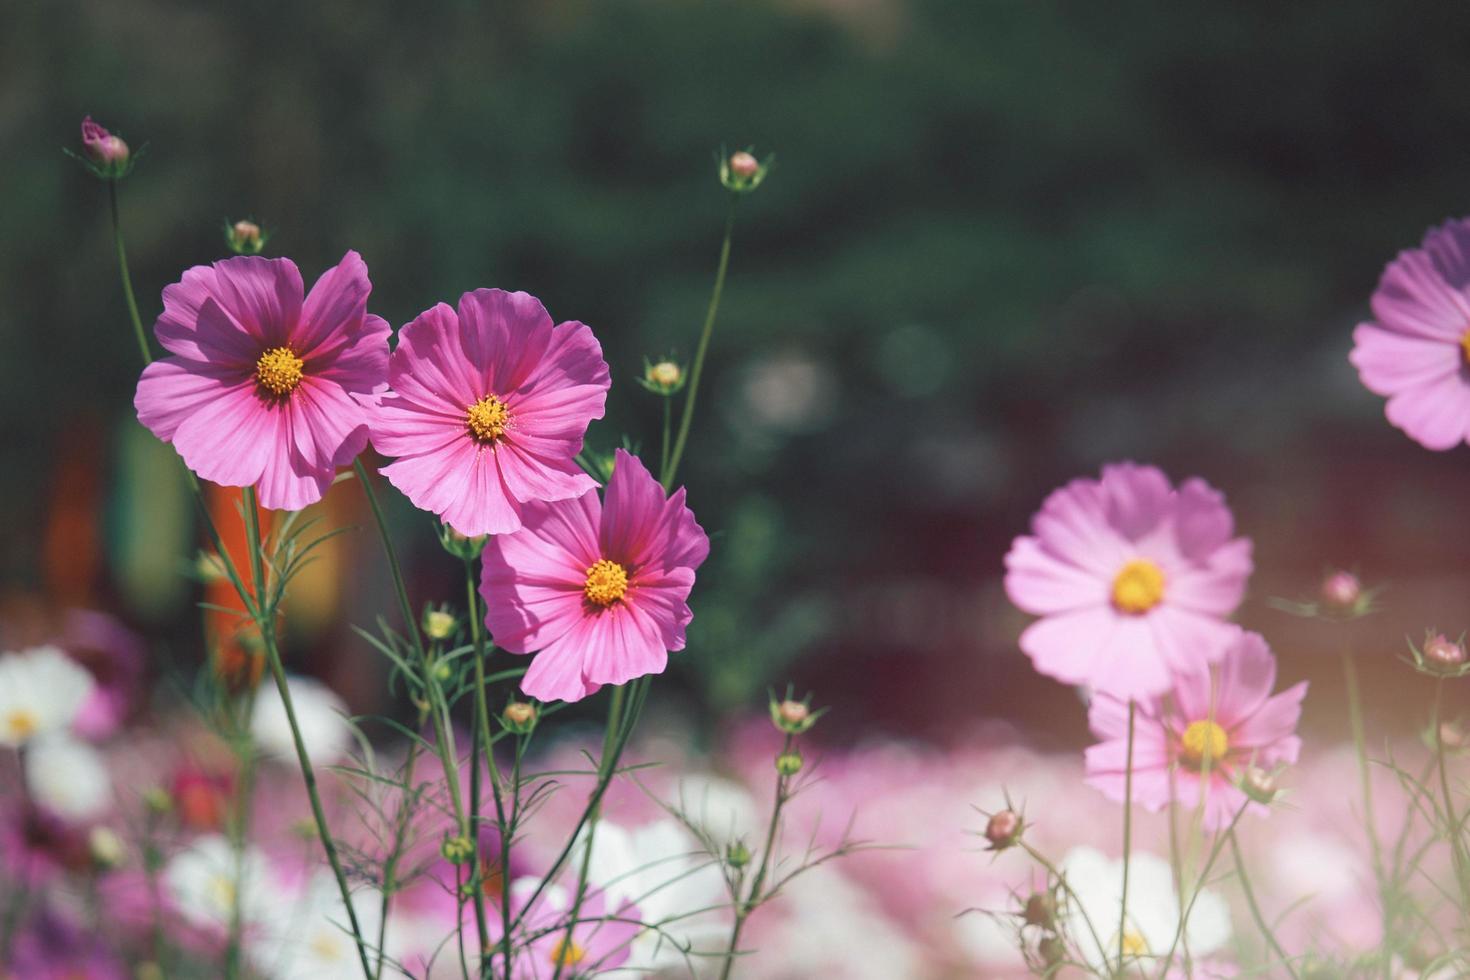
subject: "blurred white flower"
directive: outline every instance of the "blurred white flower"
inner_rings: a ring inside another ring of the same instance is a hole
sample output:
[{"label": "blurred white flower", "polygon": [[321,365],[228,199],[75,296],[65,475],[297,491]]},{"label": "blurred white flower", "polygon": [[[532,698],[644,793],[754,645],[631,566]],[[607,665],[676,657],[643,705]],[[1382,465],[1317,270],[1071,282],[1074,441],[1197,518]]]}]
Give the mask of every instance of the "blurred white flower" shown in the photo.
[{"label": "blurred white flower", "polygon": [[267,880],[268,867],[264,853],[248,845],[238,854],[226,838],[217,834],[201,836],[170,859],[164,870],[164,881],[171,896],[183,915],[196,925],[224,929],[231,923],[237,902],[240,908],[242,921],[253,924],[263,922],[272,900]]},{"label": "blurred white flower", "polygon": [[[303,740],[314,764],[336,763],[346,754],[351,738],[351,731],[346,718],[347,705],[339,696],[324,684],[311,678],[293,676],[288,679],[288,687]],[[262,686],[256,701],[251,726],[252,734],[263,751],[282,759],[295,761],[296,749],[284,705],[275,686],[267,684]]]},{"label": "blurred white flower", "polygon": [[758,832],[760,819],[755,802],[744,787],[728,779],[709,774],[690,774],[680,780],[676,799],[671,801],[682,815],[716,843],[723,845]]},{"label": "blurred white flower", "polygon": [[[276,893],[283,896],[273,904],[264,918],[263,927],[246,937],[246,950],[251,960],[264,975],[280,980],[353,980],[361,976],[360,958],[337,882],[331,873],[319,870],[307,882],[300,894],[293,899],[284,888],[277,888]],[[375,942],[378,931],[380,894],[375,891],[362,891],[353,895],[353,906],[360,928]],[[370,962],[376,960],[376,952],[369,950]]]},{"label": "blurred white flower", "polygon": [[40,736],[64,730],[70,725],[96,685],[91,674],[56,647],[47,646],[16,653],[0,653],[0,746],[18,747]]},{"label": "blurred white flower", "polygon": [[54,733],[37,739],[27,748],[24,759],[26,786],[34,802],[46,811],[66,821],[80,823],[103,815],[111,808],[112,786],[105,760],[96,749],[63,733]]}]

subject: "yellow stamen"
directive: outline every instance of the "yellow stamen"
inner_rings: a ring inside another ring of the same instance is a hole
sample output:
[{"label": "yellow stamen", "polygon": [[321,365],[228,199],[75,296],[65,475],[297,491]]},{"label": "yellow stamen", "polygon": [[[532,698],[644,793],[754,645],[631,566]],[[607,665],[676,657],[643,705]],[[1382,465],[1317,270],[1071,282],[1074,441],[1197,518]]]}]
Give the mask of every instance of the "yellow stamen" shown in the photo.
[{"label": "yellow stamen", "polygon": [[1112,588],[1112,601],[1115,608],[1126,614],[1140,615],[1149,611],[1162,601],[1165,582],[1162,570],[1152,561],[1145,559],[1133,559],[1126,563],[1116,576]]},{"label": "yellow stamen", "polygon": [[269,349],[262,353],[257,361],[256,376],[258,386],[263,390],[278,398],[286,397],[299,386],[303,376],[304,361],[289,347],[282,346]]},{"label": "yellow stamen", "polygon": [[1467,364],[1470,364],[1470,330],[1467,330],[1462,336],[1460,340],[1460,344],[1462,351],[1462,356]]},{"label": "yellow stamen", "polygon": [[586,950],[574,941],[570,942],[564,937],[558,940],[551,953],[550,958],[553,966],[566,967],[575,966],[586,958]]},{"label": "yellow stamen", "polygon": [[618,563],[605,559],[600,559],[586,570],[586,577],[584,591],[588,600],[602,607],[606,607],[619,600],[624,596],[628,586],[628,576],[626,570]]},{"label": "yellow stamen", "polygon": [[1189,723],[1181,737],[1180,758],[1190,768],[1201,769],[1207,758],[1213,766],[1224,759],[1229,747],[1228,733],[1219,725],[1207,719]]},{"label": "yellow stamen", "polygon": [[4,722],[4,728],[10,740],[14,742],[22,742],[33,736],[39,727],[39,720],[33,712],[24,708],[16,708],[7,715]]},{"label": "yellow stamen", "polygon": [[233,910],[237,896],[236,887],[233,880],[223,875],[216,875],[209,880],[207,887],[210,898],[218,909]]},{"label": "yellow stamen", "polygon": [[473,438],[479,443],[492,443],[502,437],[510,422],[510,414],[505,402],[493,395],[488,395],[467,408],[466,424]]}]

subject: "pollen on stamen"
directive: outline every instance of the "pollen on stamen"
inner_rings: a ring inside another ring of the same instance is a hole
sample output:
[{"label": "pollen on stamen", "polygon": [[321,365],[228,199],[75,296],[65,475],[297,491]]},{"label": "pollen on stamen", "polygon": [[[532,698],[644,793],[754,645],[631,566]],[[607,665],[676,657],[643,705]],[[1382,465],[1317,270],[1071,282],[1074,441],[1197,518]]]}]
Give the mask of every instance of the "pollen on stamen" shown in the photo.
[{"label": "pollen on stamen", "polygon": [[628,587],[628,573],[621,564],[605,559],[600,559],[586,570],[584,593],[590,602],[603,607],[609,606],[623,597]]},{"label": "pollen on stamen", "polygon": [[585,959],[586,951],[574,941],[570,942],[564,937],[557,941],[550,954],[550,959],[553,966],[566,967],[575,966]]},{"label": "pollen on stamen", "polygon": [[495,442],[503,436],[510,423],[510,414],[506,403],[494,395],[488,395],[466,409],[466,426],[475,441],[487,444]]},{"label": "pollen on stamen", "polygon": [[289,347],[283,346],[269,349],[262,353],[257,361],[255,374],[258,386],[264,392],[279,398],[287,396],[299,386],[303,376],[304,361]]},{"label": "pollen on stamen", "polygon": [[1229,738],[1224,728],[1215,722],[1207,720],[1199,720],[1189,724],[1181,735],[1180,756],[1183,762],[1192,769],[1200,769],[1207,759],[1213,764],[1218,764],[1225,756],[1229,748]]}]

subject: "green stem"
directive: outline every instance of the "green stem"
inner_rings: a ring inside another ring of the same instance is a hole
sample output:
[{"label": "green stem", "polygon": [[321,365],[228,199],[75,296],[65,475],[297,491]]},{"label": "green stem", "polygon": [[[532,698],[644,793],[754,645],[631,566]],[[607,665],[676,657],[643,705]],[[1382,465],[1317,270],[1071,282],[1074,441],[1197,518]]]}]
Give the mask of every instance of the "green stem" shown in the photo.
[{"label": "green stem", "polygon": [[145,365],[153,360],[137,305],[129,271],[119,214],[117,184],[116,178],[107,181],[109,193],[110,214],[123,291],[137,342]]},{"label": "green stem", "polygon": [[[249,729],[248,713],[237,737],[240,743],[237,750],[239,781],[232,803],[232,813],[230,823],[230,840],[234,855],[234,872],[236,895],[243,894],[244,855],[249,831],[250,805],[254,782],[254,748]],[[244,925],[242,902],[232,903],[225,960],[227,977],[234,978],[239,976],[242,938]]]},{"label": "green stem", "polygon": [[716,276],[695,357],[691,369],[688,391],[681,415],[677,437],[667,464],[663,469],[661,481],[666,492],[671,489],[688,439],[704,365],[707,354],[728,268],[738,194],[731,193]]},{"label": "green stem", "polygon": [[[413,783],[420,743],[415,739],[410,742],[401,785],[404,801],[395,821],[393,841],[384,865],[377,944],[378,953],[373,980],[380,980],[386,961],[386,930],[392,897],[397,887],[397,868],[403,852],[412,815],[412,809],[416,796]],[[427,715],[421,710],[415,731],[421,730]]]},{"label": "green stem", "polygon": [[1124,817],[1123,834],[1123,866],[1119,930],[1117,943],[1118,969],[1121,974],[1125,966],[1126,952],[1127,910],[1131,857],[1131,846],[1133,758],[1136,711],[1136,702],[1130,699],[1128,706],[1128,727],[1126,744]]},{"label": "green stem", "polygon": [[1444,801],[1447,838],[1451,848],[1453,864],[1462,899],[1461,904],[1461,914],[1465,917],[1467,930],[1470,930],[1470,861],[1464,851],[1461,835],[1461,826],[1451,791],[1441,730],[1442,704],[1444,681],[1442,677],[1436,680],[1435,696],[1432,709],[1431,724],[1434,740],[1435,760]]},{"label": "green stem", "polygon": [[1286,953],[1266,921],[1257,901],[1254,891],[1250,883],[1245,864],[1234,829],[1227,833],[1239,882],[1254,922],[1271,950],[1280,960],[1283,967],[1294,980],[1298,980],[1298,975]]},{"label": "green stem", "polygon": [[247,538],[259,614],[257,619],[271,672],[284,709],[318,833],[340,892],[365,978],[372,978],[374,974],[351,895],[351,891],[329,828],[313,768],[298,722],[275,636],[275,609],[263,599],[266,585],[263,571],[258,510],[253,486],[243,490]]},{"label": "green stem", "polygon": [[1048,873],[1051,879],[1055,880],[1078,911],[1089,933],[1101,959],[1106,963],[1107,949],[1086,909],[1062,872],[1047,858],[1023,839],[1017,843]]},{"label": "green stem", "polygon": [[[508,868],[504,853],[508,836],[499,775],[494,756],[494,741],[489,722],[484,665],[488,653],[485,643],[472,563],[467,559],[464,563],[465,570],[468,617],[474,651],[474,705],[476,737],[472,742],[484,756],[491,779],[492,790],[501,842],[502,884]],[[483,883],[483,863],[479,853],[479,760],[472,760],[471,781],[471,823],[475,830],[475,903],[477,918],[482,923],[482,951],[488,946],[488,923],[485,918]],[[507,980],[510,976],[512,944],[509,928],[504,928],[501,942]],[[502,924],[508,927],[509,909],[502,903]],[[482,953],[481,973],[486,971]]]},{"label": "green stem", "polygon": [[662,412],[663,419],[660,463],[660,475],[667,474],[668,470],[671,446],[672,396],[666,396],[661,399],[663,403]]},{"label": "green stem", "polygon": [[[1250,804],[1248,799],[1237,811],[1223,834],[1217,834],[1210,853],[1199,874],[1196,885],[1192,891],[1179,922],[1169,950],[1159,975],[1160,980],[1168,977],[1170,967],[1180,944],[1187,932],[1187,924],[1195,904],[1224,845]],[[1188,961],[1188,954],[1186,949],[1186,964]],[[1181,889],[1178,894],[1183,894]]]},{"label": "green stem", "polygon": [[1390,972],[1390,957],[1387,947],[1394,935],[1389,886],[1381,846],[1376,828],[1370,768],[1366,745],[1366,733],[1356,661],[1351,649],[1345,646],[1341,654],[1350,727],[1359,773],[1364,812],[1363,820],[1372,859],[1372,867],[1380,901],[1382,926],[1385,945],[1383,960],[1384,976]]},{"label": "green stem", "polygon": [[[782,772],[778,778],[771,816],[759,864],[745,897],[735,894],[735,917],[719,980],[728,980],[739,948],[740,937],[747,919],[759,905],[774,851],[783,807],[790,797],[789,790],[791,777]],[[788,754],[795,738],[788,732],[778,757]]]}]

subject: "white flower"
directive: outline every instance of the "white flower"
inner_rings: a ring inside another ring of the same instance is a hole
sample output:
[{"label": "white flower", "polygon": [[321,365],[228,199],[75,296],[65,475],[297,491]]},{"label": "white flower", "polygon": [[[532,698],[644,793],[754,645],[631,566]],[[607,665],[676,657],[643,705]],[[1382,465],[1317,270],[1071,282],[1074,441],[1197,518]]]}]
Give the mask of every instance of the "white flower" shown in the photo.
[{"label": "white flower", "polygon": [[677,809],[685,818],[720,845],[756,834],[764,827],[756,804],[746,789],[733,781],[716,776],[704,774],[690,774],[679,781]]},{"label": "white flower", "polygon": [[[318,871],[308,881],[298,896],[291,898],[286,888],[275,888],[276,894],[288,896],[277,900],[265,918],[262,928],[246,936],[246,952],[263,975],[278,980],[353,980],[362,976],[360,957],[336,878],[328,871]],[[368,943],[376,943],[381,895],[373,890],[353,894],[353,909]],[[369,962],[376,964],[377,952],[369,947]]]},{"label": "white flower", "polygon": [[[1068,902],[1067,922],[1070,935],[1089,965],[1105,972],[1117,957],[1122,906],[1123,860],[1111,860],[1096,850],[1084,847],[1072,850],[1061,864],[1068,884],[1081,904]],[[1179,925],[1181,911],[1169,862],[1151,854],[1134,852],[1129,867],[1126,923],[1123,927],[1122,945],[1127,955],[1137,960],[1140,970],[1153,971],[1158,958],[1167,957]],[[1208,889],[1201,891],[1190,914],[1186,937],[1191,956],[1206,956],[1222,948],[1230,940],[1232,929],[1228,906],[1223,898]]]},{"label": "white flower", "polygon": [[164,881],[174,901],[184,916],[196,925],[225,929],[230,925],[238,902],[244,923],[258,923],[264,919],[271,899],[267,881],[268,868],[265,856],[256,848],[247,846],[238,855],[226,837],[216,834],[203,836],[171,858],[164,870]]},{"label": "white flower", "polygon": [[39,736],[64,730],[70,725],[95,686],[92,675],[57,648],[47,646],[16,653],[0,653],[0,746],[18,747]]},{"label": "white flower", "polygon": [[[345,756],[352,734],[345,716],[346,703],[327,686],[313,679],[294,676],[288,679],[288,688],[303,740],[314,764],[334,763]],[[252,734],[263,751],[283,759],[293,760],[297,758],[294,740],[283,703],[274,685],[263,685],[258,695],[251,724]]]},{"label": "white flower", "polygon": [[112,787],[105,760],[96,749],[63,733],[55,733],[38,738],[27,748],[24,759],[25,781],[32,799],[44,810],[69,822],[84,822],[107,813],[112,803]]}]

